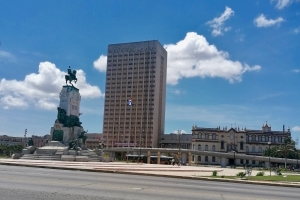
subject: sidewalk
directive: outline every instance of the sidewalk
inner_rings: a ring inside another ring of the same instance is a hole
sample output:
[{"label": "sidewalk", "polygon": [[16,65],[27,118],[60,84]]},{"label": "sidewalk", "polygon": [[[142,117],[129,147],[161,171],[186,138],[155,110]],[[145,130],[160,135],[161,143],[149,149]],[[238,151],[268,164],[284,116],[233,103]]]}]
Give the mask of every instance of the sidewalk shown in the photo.
[{"label": "sidewalk", "polygon": [[[245,172],[245,170],[240,168],[240,169],[223,168],[210,166],[206,167],[192,166],[179,166],[150,164],[136,163],[108,162],[76,162],[58,161],[36,160],[14,159],[0,159],[0,164],[5,165],[25,166],[58,169],[79,170],[86,171],[101,172],[114,173],[139,174],[155,176],[160,176],[182,178],[197,179],[215,181],[237,182],[239,183],[258,184],[275,185],[279,186],[300,187],[300,183],[287,183],[269,182],[253,181],[237,179],[226,179],[226,176],[234,176],[240,172]],[[212,172],[216,170],[219,178],[212,178]],[[254,176],[257,174],[258,170],[252,170],[252,175]],[[221,176],[225,176],[225,178],[221,178]]]}]

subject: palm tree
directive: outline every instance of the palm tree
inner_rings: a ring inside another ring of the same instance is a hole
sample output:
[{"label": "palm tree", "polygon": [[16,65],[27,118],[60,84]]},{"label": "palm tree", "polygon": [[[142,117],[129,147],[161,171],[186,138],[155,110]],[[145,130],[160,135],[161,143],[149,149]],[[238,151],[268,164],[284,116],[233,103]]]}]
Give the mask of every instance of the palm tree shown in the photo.
[{"label": "palm tree", "polygon": [[285,158],[285,169],[286,167],[287,157],[290,152],[294,152],[295,145],[295,141],[293,141],[291,137],[288,137],[284,139],[284,144],[280,146],[280,148],[276,151],[282,152]]}]

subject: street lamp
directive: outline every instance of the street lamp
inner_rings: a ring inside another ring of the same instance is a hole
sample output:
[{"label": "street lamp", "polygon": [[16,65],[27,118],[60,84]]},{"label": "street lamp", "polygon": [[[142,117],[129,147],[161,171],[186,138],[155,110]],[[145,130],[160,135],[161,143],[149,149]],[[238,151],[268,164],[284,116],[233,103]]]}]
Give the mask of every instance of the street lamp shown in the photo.
[{"label": "street lamp", "polygon": [[236,167],[235,156],[235,152],[236,154],[235,150],[231,151],[234,153],[234,169]]},{"label": "street lamp", "polygon": [[299,150],[297,148],[295,152],[296,152],[297,159],[297,163],[296,167],[298,170],[298,164],[299,154]]},{"label": "street lamp", "polygon": [[139,159],[141,162],[141,143],[143,142],[143,138],[141,138],[140,141],[140,152]]},{"label": "street lamp", "polygon": [[271,153],[270,148],[271,142],[270,141],[266,144],[268,144],[269,152],[269,163],[270,173],[270,177],[271,175],[271,168],[270,155]]},{"label": "street lamp", "polygon": [[180,140],[181,130],[178,130],[178,143],[179,153],[178,158],[180,163],[181,161],[181,152],[180,145],[181,147]]}]

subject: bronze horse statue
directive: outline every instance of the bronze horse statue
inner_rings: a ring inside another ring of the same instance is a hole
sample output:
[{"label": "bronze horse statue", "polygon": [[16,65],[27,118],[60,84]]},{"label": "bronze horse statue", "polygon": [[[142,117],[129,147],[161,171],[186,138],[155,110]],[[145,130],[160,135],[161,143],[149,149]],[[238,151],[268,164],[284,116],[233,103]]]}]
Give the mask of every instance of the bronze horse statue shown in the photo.
[{"label": "bronze horse statue", "polygon": [[74,81],[76,85],[77,80],[76,75],[76,70],[73,70],[73,73],[70,67],[69,65],[68,71],[68,75],[65,75],[65,80],[67,85],[67,81],[69,81],[69,82],[73,87],[72,81]]}]

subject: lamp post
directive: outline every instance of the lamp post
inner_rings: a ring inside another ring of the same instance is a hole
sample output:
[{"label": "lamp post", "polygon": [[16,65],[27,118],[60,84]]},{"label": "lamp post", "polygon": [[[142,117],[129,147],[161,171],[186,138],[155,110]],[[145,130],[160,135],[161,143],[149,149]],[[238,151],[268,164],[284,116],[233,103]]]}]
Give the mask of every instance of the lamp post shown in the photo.
[{"label": "lamp post", "polygon": [[235,150],[233,150],[234,156],[234,168],[236,167],[235,156],[235,152],[236,154]]},{"label": "lamp post", "polygon": [[143,140],[143,138],[141,138],[140,141],[140,152],[139,159],[141,162],[141,144]]},{"label": "lamp post", "polygon": [[24,137],[24,141],[25,141],[24,147],[28,146],[27,145],[26,141],[27,129],[25,129]]},{"label": "lamp post", "polygon": [[299,154],[299,150],[296,149],[295,153],[296,152],[297,159],[297,163],[296,167],[298,170],[298,164]]},{"label": "lamp post", "polygon": [[270,148],[271,142],[266,143],[268,144],[269,152],[269,163],[270,175],[271,177],[271,168],[270,155],[271,153]]},{"label": "lamp post", "polygon": [[180,145],[181,147],[180,140],[181,130],[178,130],[178,144],[179,152],[178,159],[180,163],[181,161],[181,152]]}]

